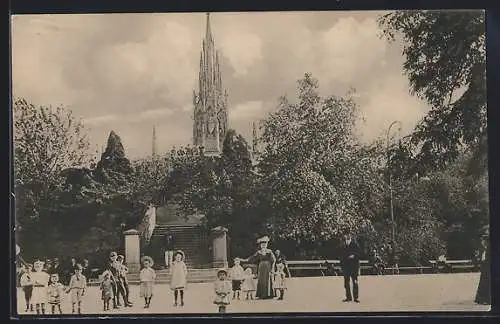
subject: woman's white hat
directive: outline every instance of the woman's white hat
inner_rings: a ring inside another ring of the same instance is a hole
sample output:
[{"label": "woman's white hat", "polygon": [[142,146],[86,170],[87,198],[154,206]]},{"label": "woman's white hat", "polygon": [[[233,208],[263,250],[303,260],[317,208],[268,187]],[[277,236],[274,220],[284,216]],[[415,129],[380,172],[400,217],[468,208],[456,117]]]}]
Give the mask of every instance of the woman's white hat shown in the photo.
[{"label": "woman's white hat", "polygon": [[258,240],[257,238],[257,243],[269,242],[270,240],[268,236],[267,235],[262,237],[261,236]]}]

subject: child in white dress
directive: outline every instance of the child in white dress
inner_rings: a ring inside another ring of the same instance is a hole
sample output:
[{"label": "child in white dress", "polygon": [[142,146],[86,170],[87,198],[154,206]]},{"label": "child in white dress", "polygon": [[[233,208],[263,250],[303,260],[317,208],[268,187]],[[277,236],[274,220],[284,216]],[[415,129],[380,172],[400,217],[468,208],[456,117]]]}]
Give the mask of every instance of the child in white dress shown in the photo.
[{"label": "child in white dress", "polygon": [[185,257],[184,253],[180,250],[175,252],[174,256],[174,260],[170,268],[171,279],[170,286],[171,289],[174,293],[174,306],[178,306],[178,299],[180,294],[180,306],[184,306],[184,291],[186,287],[187,283],[187,273],[188,275],[187,267],[184,261]]},{"label": "child in white dress", "polygon": [[254,297],[254,294],[256,290],[255,276],[252,272],[252,270],[249,266],[245,269],[244,278],[242,284],[242,292],[246,294],[246,300],[252,299],[253,301]]},{"label": "child in white dress", "polygon": [[285,268],[285,264],[281,262],[276,264],[276,271],[274,274],[273,286],[275,290],[275,295],[277,295],[278,290],[279,292],[279,300],[283,300],[284,294],[284,292],[286,288],[286,284],[285,279],[286,281],[286,275],[284,270]]},{"label": "child in white dress", "polygon": [[45,305],[47,301],[47,289],[50,277],[44,270],[43,272],[44,263],[41,261],[36,261],[34,264],[34,271],[31,277],[33,281],[33,285],[32,300],[33,304],[35,304],[36,314],[45,314]]},{"label": "child in white dress", "polygon": [[103,310],[108,312],[110,303],[114,296],[113,293],[113,282],[111,279],[112,273],[108,270],[107,270],[103,272],[102,277],[103,278],[101,282],[100,288],[101,292],[101,298],[103,302]]},{"label": "child in white dress", "polygon": [[224,269],[219,269],[217,273],[217,278],[214,284],[214,290],[215,294],[214,303],[219,306],[218,311],[220,313],[226,313],[226,308],[230,303],[231,297],[232,284],[227,278],[227,271]]},{"label": "child in white dress", "polygon": [[149,308],[150,306],[151,299],[153,295],[153,290],[154,282],[156,278],[156,274],[153,268],[152,269],[153,262],[152,258],[148,256],[144,256],[142,259],[143,268],[140,272],[140,296],[144,298],[145,302],[144,308]]}]

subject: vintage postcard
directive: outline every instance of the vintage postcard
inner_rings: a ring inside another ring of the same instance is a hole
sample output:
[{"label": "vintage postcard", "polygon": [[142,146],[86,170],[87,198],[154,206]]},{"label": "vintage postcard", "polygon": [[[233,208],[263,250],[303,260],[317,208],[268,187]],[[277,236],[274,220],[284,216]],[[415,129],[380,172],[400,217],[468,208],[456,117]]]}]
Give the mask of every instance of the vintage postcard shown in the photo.
[{"label": "vintage postcard", "polygon": [[489,212],[486,117],[485,11],[415,11],[256,12],[12,15],[12,103],[15,212],[12,216],[16,246],[16,316],[81,316],[270,313],[430,311],[489,311],[490,303]]}]

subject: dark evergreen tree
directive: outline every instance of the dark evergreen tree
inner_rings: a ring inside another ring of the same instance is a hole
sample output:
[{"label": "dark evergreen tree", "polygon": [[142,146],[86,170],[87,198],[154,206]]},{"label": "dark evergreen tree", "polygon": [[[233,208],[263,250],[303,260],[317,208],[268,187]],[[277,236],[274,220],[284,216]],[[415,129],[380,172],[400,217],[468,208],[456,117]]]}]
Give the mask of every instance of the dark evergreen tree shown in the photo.
[{"label": "dark evergreen tree", "polygon": [[111,131],[107,142],[107,146],[101,157],[100,161],[97,164],[95,171],[95,179],[102,183],[110,183],[117,182],[117,184],[125,184],[127,180],[133,172],[133,169],[130,162],[125,155],[125,151],[120,138],[114,131]]}]

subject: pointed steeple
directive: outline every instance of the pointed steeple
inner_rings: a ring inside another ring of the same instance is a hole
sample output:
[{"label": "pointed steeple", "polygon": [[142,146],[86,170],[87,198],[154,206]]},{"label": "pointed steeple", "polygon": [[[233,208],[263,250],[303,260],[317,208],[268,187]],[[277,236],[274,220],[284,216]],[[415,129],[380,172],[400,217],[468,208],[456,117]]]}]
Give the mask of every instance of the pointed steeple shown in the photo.
[{"label": "pointed steeple", "polygon": [[156,131],[155,126],[153,126],[152,143],[152,156],[155,157],[157,156],[157,144]]},{"label": "pointed steeple", "polygon": [[222,81],[220,65],[220,54],[216,49],[215,42],[212,34],[210,18],[210,14],[206,13],[206,25],[205,36],[201,43],[202,47],[200,52],[198,90],[194,101],[193,140],[195,146],[200,146],[205,147],[207,153],[211,152],[211,154],[220,152],[227,128],[227,98],[224,94],[224,90],[222,86]]},{"label": "pointed steeple", "polygon": [[206,23],[206,33],[205,40],[207,41],[211,41],[213,40],[211,31],[210,20],[210,13],[206,13],[207,18]]}]

